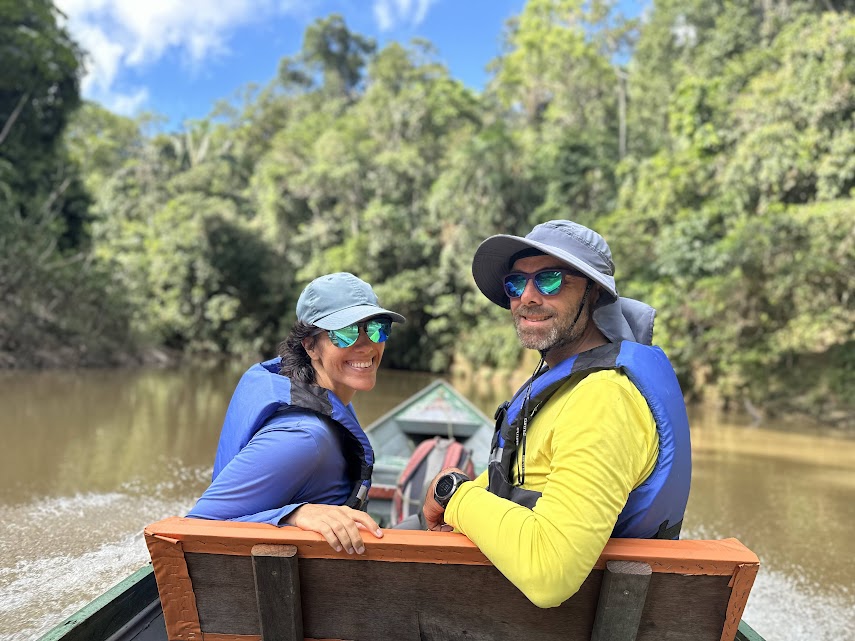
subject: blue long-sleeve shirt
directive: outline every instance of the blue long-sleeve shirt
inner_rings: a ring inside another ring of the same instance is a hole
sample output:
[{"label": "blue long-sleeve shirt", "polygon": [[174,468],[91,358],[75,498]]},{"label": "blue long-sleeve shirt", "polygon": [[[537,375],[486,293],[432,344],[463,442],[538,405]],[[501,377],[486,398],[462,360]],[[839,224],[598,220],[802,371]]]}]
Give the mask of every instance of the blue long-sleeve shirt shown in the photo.
[{"label": "blue long-sleeve shirt", "polygon": [[278,525],[297,508],[306,503],[341,505],[345,503],[352,489],[352,483],[347,473],[347,466],[336,430],[321,417],[309,412],[290,412],[283,417],[275,417],[252,437],[248,444],[235,455],[217,476],[187,516],[206,519],[263,522]]},{"label": "blue long-sleeve shirt", "polygon": [[348,461],[361,448],[364,458],[360,459],[364,472],[369,473],[374,456],[351,405],[344,405],[330,392],[314,386],[296,383],[279,374],[279,358],[252,366],[243,376],[236,387],[227,411],[219,441],[212,482],[187,516],[206,519],[263,522],[278,525],[299,506],[308,503],[345,505],[354,490],[353,461]]}]

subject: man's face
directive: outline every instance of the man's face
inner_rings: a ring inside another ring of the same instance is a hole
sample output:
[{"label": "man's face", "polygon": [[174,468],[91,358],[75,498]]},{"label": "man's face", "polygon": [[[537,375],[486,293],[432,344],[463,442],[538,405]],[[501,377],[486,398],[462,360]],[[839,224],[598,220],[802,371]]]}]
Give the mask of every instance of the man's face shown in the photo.
[{"label": "man's face", "polygon": [[[520,298],[510,299],[510,306],[516,330],[521,344],[526,348],[542,351],[569,344],[579,339],[588,325],[590,314],[584,311],[574,326],[574,322],[587,284],[585,277],[564,276],[563,286],[556,295],[549,296],[542,294],[531,279],[526,283],[525,290]],[[552,268],[567,268],[568,266],[557,259],[547,255],[520,258],[513,265],[511,271],[530,273]],[[589,296],[589,302],[593,303],[593,296]]]}]

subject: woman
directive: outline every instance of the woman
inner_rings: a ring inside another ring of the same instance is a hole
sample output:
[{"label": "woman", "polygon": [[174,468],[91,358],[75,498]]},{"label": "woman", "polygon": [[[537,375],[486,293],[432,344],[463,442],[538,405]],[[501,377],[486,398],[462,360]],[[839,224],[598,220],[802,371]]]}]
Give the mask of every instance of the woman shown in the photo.
[{"label": "woman", "polygon": [[350,403],[357,390],[370,391],[375,385],[377,372],[393,322],[405,322],[404,317],[381,307],[370,285],[349,273],[336,273],[317,278],[306,287],[297,301],[297,322],[279,349],[280,358],[254,365],[242,376],[229,405],[217,449],[212,483],[187,516],[191,517],[291,525],[322,534],[336,551],[365,552],[359,529],[383,536],[376,522],[360,509],[366,499],[373,463],[373,452]]}]

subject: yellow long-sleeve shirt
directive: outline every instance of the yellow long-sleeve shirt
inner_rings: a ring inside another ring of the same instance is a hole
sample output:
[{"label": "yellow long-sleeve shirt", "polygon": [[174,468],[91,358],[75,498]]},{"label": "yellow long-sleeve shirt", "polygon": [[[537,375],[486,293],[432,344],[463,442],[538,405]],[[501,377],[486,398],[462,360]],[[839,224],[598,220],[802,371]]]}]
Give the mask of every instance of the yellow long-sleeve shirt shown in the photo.
[{"label": "yellow long-sleeve shirt", "polygon": [[530,422],[527,433],[525,481],[522,487],[543,493],[532,510],[487,492],[487,471],[472,482],[464,483],[452,498],[445,512],[445,521],[468,536],[509,580],[539,607],[556,607],[576,592],[590,572],[607,541],[631,491],[645,481],[654,468],[658,454],[658,438],[653,416],[642,395],[626,376],[616,369],[576,375],[563,385]]}]

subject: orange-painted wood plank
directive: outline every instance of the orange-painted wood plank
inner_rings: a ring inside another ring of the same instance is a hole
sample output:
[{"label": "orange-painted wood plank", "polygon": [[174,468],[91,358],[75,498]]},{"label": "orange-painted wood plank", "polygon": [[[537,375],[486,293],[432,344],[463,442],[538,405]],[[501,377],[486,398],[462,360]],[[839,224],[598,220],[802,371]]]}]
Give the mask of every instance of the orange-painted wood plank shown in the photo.
[{"label": "orange-painted wood plank", "polygon": [[[146,527],[146,534],[166,537],[181,541],[184,551],[249,556],[253,545],[260,543],[297,545],[299,558],[350,558],[345,552],[335,552],[319,534],[292,527],[277,527],[266,524],[209,521],[172,517]],[[607,544],[595,567],[602,570],[608,560],[633,560],[649,562],[654,572],[731,576],[740,565],[759,565],[759,558],[734,538],[721,541],[612,539]],[[367,553],[354,558],[362,560],[469,565],[490,565],[489,561],[468,538],[461,534],[387,529],[380,540],[367,533],[363,535]]]},{"label": "orange-painted wood plank", "polygon": [[[262,641],[261,635],[243,635],[233,634],[211,633],[204,633],[201,641]],[[336,639],[323,639],[305,638],[304,641],[343,641]]]},{"label": "orange-painted wood plank", "polygon": [[198,612],[193,588],[181,543],[170,538],[146,534],[145,539],[151,558],[162,606],[165,624],[170,641],[195,641],[202,638]]},{"label": "orange-painted wood plank", "polygon": [[732,589],[730,598],[728,603],[725,623],[720,641],[734,641],[747,601],[750,592],[759,569],[759,565],[751,564],[745,564],[737,568],[729,585]]}]

